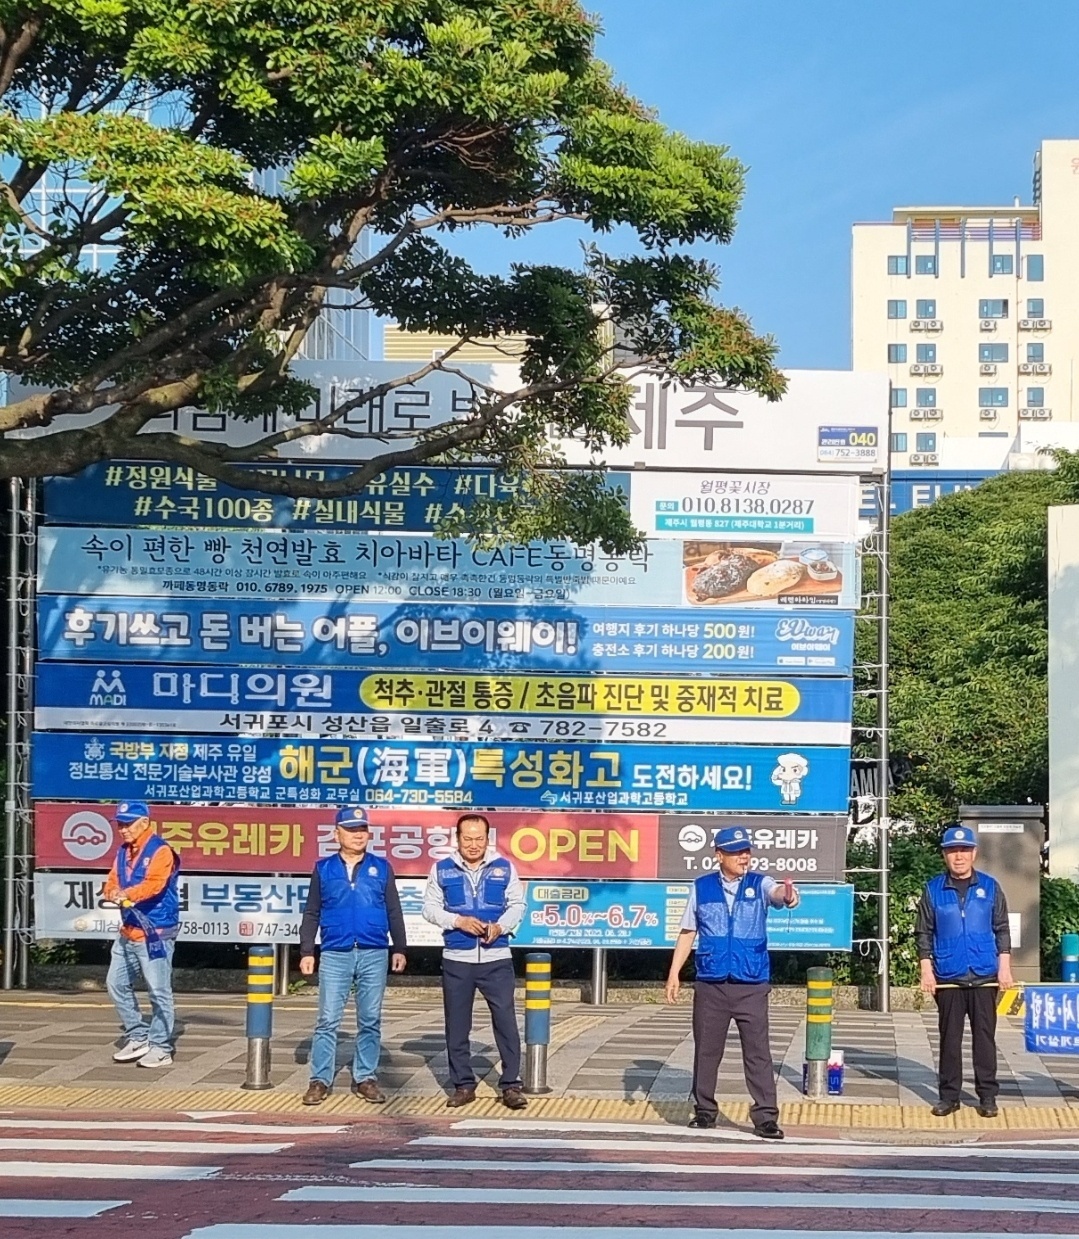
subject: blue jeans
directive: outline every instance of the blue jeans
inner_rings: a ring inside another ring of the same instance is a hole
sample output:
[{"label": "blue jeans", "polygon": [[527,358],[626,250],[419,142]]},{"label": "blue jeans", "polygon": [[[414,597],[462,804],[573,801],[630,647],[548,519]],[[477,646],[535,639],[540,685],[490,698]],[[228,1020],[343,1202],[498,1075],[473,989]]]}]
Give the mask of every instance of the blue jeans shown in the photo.
[{"label": "blue jeans", "polygon": [[380,1054],[381,1008],[387,982],[388,952],[381,948],[354,948],[350,951],[322,951],[319,967],[319,1001],[318,1016],[312,1040],[311,1059],[311,1081],[320,1081],[330,1088],[336,1071],[337,1030],[351,991],[354,987],[358,1031],[352,1067],[353,1081],[362,1082],[376,1078]]},{"label": "blue jeans", "polygon": [[[128,1041],[146,1042],[171,1054],[173,1047],[174,1021],[174,1002],[172,990],[172,964],[175,940],[164,940],[165,958],[150,960],[145,942],[118,937],[113,944],[107,979],[107,988]],[[146,983],[151,1009],[151,1017],[148,1024],[143,1014],[134,987],[140,972]]]}]

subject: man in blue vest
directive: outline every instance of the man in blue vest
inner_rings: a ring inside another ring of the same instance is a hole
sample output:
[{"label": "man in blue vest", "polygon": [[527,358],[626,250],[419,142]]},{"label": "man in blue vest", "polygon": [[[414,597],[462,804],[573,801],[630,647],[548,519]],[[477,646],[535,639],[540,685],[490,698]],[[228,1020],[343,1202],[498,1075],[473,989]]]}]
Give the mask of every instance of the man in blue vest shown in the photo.
[{"label": "man in blue vest", "polygon": [[[103,898],[121,908],[120,934],[113,944],[106,986],[122,1024],[125,1043],[113,1056],[115,1062],[136,1062],[141,1068],[160,1068],[173,1064],[174,1006],[172,987],[172,960],[179,923],[179,857],[152,829],[148,805],[141,801],[122,801],[117,807],[114,820],[123,841],[103,887]],[[133,986],[140,973],[146,983],[152,1016],[147,1024]]]},{"label": "man in blue vest", "polygon": [[750,871],[752,835],[748,826],[727,826],[714,834],[718,866],[693,882],[666,984],[667,1002],[676,1003],[680,989],[679,974],[696,941],[693,1015],[694,1061],[692,1096],[695,1112],[690,1127],[715,1128],[719,1109],[715,1097],[719,1069],[731,1021],[736,1022],[740,1036],[746,1085],[752,1100],[750,1113],[755,1135],[765,1139],[784,1139],[779,1125],[775,1075],[769,1044],[768,997],[770,990],[770,963],[765,929],[769,906],[797,907],[799,894],[789,880],[781,883],[769,876]]},{"label": "man in blue vest", "polygon": [[945,828],[941,843],[946,872],[928,880],[916,914],[915,935],[920,961],[922,991],[935,997],[938,1010],[939,1040],[938,1102],[930,1113],[941,1118],[959,1110],[963,1076],[962,1049],[965,1022],[970,1021],[975,1087],[979,1102],[976,1112],[987,1119],[998,1116],[997,1051],[995,1041],[998,988],[1013,986],[1008,908],[1003,891],[994,878],[975,869],[976,837],[972,828],[957,824]]},{"label": "man in blue vest", "polygon": [[370,827],[363,808],[345,807],[337,812],[335,833],[339,851],[315,864],[300,930],[301,974],[314,975],[316,932],[321,940],[318,1016],[312,1040],[310,1083],[302,1099],[304,1105],[318,1105],[329,1095],[336,1069],[337,1030],[350,994],[355,989],[357,1035],[352,1067],[351,1093],[379,1105],[387,1099],[377,1082],[381,1043],[381,1009],[387,981],[387,956],[392,942],[391,968],[396,974],[405,970],[405,924],[392,868],[385,859],[368,852]]},{"label": "man in blue vest", "polygon": [[484,996],[491,1014],[495,1040],[501,1061],[500,1087],[503,1104],[514,1111],[527,1106],[520,1075],[521,1047],[514,1001],[514,971],[509,941],[526,911],[524,889],[512,863],[489,849],[490,822],[481,814],[467,813],[456,822],[457,850],[432,867],[425,892],[423,917],[443,930],[444,943],[442,975],[447,1054],[450,1078],[454,1091],[445,1104],[454,1109],[475,1100],[477,1081],[472,1067],[470,1045],[474,996],[477,989]]}]

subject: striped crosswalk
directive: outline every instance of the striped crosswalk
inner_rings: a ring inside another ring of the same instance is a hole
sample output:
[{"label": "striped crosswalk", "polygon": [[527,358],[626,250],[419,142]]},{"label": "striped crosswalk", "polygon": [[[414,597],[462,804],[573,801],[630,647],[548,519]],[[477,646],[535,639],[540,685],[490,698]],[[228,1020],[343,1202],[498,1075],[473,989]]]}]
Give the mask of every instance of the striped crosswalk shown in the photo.
[{"label": "striped crosswalk", "polygon": [[813,1239],[891,1238],[901,1235],[978,1239],[1013,1233],[1037,1237],[1079,1234],[1079,1140],[1066,1137],[1023,1140],[977,1134],[944,1143],[925,1133],[876,1140],[853,1131],[791,1137],[781,1144],[767,1144],[737,1131],[698,1132],[656,1124],[545,1122],[523,1118],[399,1120],[370,1117],[350,1125],[273,1123],[216,1115],[210,1119],[77,1120],[0,1118],[0,1236],[54,1234],[56,1219],[74,1219],[67,1231],[84,1239],[110,1239],[144,1229],[156,1239],[627,1239],[718,1239],[776,1239],[804,1232]]}]

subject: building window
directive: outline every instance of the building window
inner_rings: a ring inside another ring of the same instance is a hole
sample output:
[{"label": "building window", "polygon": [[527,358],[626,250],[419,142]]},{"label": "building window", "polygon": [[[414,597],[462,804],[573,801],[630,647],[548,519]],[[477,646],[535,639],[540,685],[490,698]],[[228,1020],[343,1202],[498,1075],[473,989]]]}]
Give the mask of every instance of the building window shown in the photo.
[{"label": "building window", "polygon": [[887,271],[888,275],[900,275],[904,276],[908,274],[908,259],[906,255],[893,255],[887,257]]},{"label": "building window", "polygon": [[1026,361],[1029,363],[1044,363],[1044,343],[1028,343],[1026,346]]},{"label": "building window", "polygon": [[1027,398],[1026,402],[1027,406],[1037,408],[1044,407],[1045,391],[1044,387],[1029,387],[1027,390]]},{"label": "building window", "polygon": [[1043,255],[1037,254],[1031,254],[1026,257],[1026,276],[1027,280],[1037,282],[1043,281],[1044,277],[1044,259]]},{"label": "building window", "polygon": [[936,303],[935,299],[920,299],[916,301],[916,317],[920,319],[931,319],[936,317]]},{"label": "building window", "polygon": [[1031,298],[1027,300],[1027,315],[1029,318],[1040,319],[1045,317],[1044,302],[1044,298]]},{"label": "building window", "polygon": [[987,319],[1002,319],[1008,317],[1008,299],[980,299],[979,304],[978,318]]},{"label": "building window", "polygon": [[900,363],[905,363],[907,360],[907,344],[889,344],[887,347],[888,362],[893,364]]},{"label": "building window", "polygon": [[915,258],[915,273],[919,275],[937,275],[937,261],[935,255],[922,255]]},{"label": "building window", "polygon": [[937,448],[937,436],[935,432],[921,432],[916,434],[916,452],[936,452]]},{"label": "building window", "polygon": [[1008,403],[1008,388],[981,387],[978,393],[978,402],[981,407],[1006,407]]},{"label": "building window", "polygon": [[891,408],[903,408],[907,407],[907,388],[893,387],[891,390]]},{"label": "building window", "polygon": [[916,389],[916,403],[919,408],[931,408],[936,407],[936,403],[937,389],[930,387],[920,387]]},{"label": "building window", "polygon": [[1013,274],[1013,257],[1009,254],[993,254],[991,261],[991,275],[1009,275]]},{"label": "building window", "polygon": [[891,452],[902,453],[908,452],[908,436],[906,432],[898,432],[891,435]]},{"label": "building window", "polygon": [[1005,343],[987,343],[978,345],[978,357],[980,363],[1007,363],[1009,356],[1009,345]]},{"label": "building window", "polygon": [[905,300],[893,300],[887,301],[887,315],[889,319],[906,319],[907,315],[907,304]]},{"label": "building window", "polygon": [[937,360],[937,347],[935,343],[920,343],[916,345],[916,358],[917,362],[922,363],[935,364]]}]

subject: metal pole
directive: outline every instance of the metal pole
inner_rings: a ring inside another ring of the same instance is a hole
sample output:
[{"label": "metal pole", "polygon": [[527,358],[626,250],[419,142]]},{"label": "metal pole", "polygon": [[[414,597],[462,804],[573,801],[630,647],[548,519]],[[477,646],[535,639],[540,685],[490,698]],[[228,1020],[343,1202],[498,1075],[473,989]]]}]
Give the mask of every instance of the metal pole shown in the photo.
[{"label": "metal pole", "polygon": [[18,601],[19,595],[21,480],[13,477],[9,484],[9,519],[7,627],[8,645],[6,665],[7,680],[6,707],[7,732],[5,750],[7,764],[5,806],[5,846],[3,950],[2,986],[6,991],[13,987],[15,976],[16,937],[15,928],[18,917],[16,885],[17,819],[17,777],[19,637],[20,630]]},{"label": "metal pole", "polygon": [[36,545],[38,490],[39,484],[37,478],[30,478],[23,487],[23,506],[24,526],[21,532],[21,563],[24,588],[20,596],[23,625],[20,641],[24,672],[20,687],[23,725],[20,732],[20,777],[18,781],[17,817],[21,818],[21,879],[19,883],[19,986],[24,989],[28,988],[33,866],[33,844],[29,765],[34,695],[34,677],[36,650]]},{"label": "metal pole", "polygon": [[806,1058],[806,1095],[812,1098],[824,1097],[827,1093],[828,1060],[831,1052],[833,1009],[833,971],[829,968],[810,968],[807,973]]},{"label": "metal pole", "polygon": [[275,992],[276,996],[287,996],[289,984],[289,946],[285,943],[275,943],[274,948],[274,964]]},{"label": "metal pole", "polygon": [[544,1094],[551,1091],[547,1084],[547,1056],[550,1039],[552,963],[551,954],[538,952],[525,955],[525,1031],[526,1053],[523,1091],[529,1095]]},{"label": "metal pole", "polygon": [[250,1091],[262,1091],[271,1089],[270,1072],[273,1003],[275,975],[275,946],[268,944],[250,946],[248,958],[248,984],[246,1018],[247,1051],[245,1081],[241,1088]]},{"label": "metal pole", "polygon": [[592,971],[590,1005],[605,1005],[607,1000],[607,950],[603,948],[594,948],[592,954]]},{"label": "metal pole", "polygon": [[889,907],[890,827],[889,804],[890,752],[889,705],[890,542],[891,502],[891,415],[889,411],[889,429],[885,468],[881,489],[881,550],[879,568],[879,674],[878,713],[879,739],[879,807],[878,818],[879,840],[879,899],[878,934],[880,941],[879,1010],[883,1013],[890,1012],[890,920]]}]

